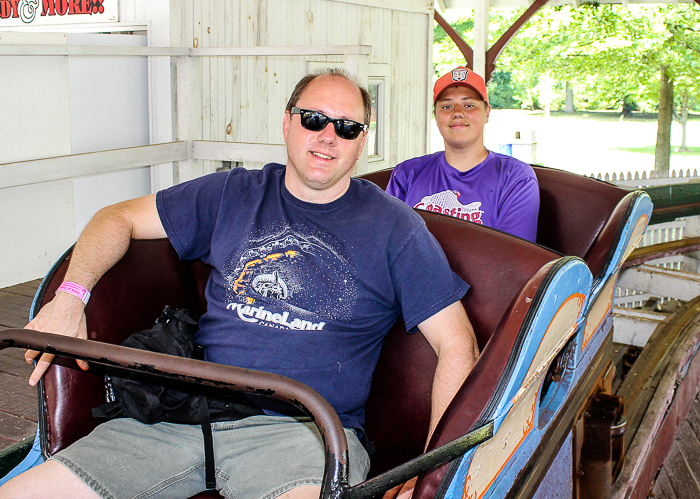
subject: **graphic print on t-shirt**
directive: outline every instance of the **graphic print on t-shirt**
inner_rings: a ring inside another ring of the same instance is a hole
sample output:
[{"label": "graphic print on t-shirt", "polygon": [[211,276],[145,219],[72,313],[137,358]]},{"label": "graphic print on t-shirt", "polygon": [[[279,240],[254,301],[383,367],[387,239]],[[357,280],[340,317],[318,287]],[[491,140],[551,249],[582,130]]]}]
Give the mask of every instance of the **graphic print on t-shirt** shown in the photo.
[{"label": "graphic print on t-shirt", "polygon": [[447,190],[423,197],[413,208],[445,214],[457,218],[470,221],[479,224],[483,224],[482,218],[483,212],[480,208],[482,203],[479,201],[475,201],[464,206],[459,200],[460,195],[458,191]]},{"label": "graphic print on t-shirt", "polygon": [[242,248],[241,252],[233,255],[224,275],[227,282],[226,309],[236,314],[240,320],[268,327],[297,330],[322,330],[328,320],[346,322],[351,320],[357,297],[357,286],[347,259],[334,239],[320,230],[311,231],[304,227],[281,230],[260,231],[267,234],[258,238],[251,238]]}]

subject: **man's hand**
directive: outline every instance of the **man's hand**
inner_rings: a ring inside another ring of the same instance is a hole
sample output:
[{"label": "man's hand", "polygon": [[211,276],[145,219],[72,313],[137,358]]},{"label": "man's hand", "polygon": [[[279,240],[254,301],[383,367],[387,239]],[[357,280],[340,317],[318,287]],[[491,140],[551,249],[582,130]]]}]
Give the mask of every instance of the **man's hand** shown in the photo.
[{"label": "man's hand", "polygon": [[[39,314],[27,325],[26,329],[86,339],[87,337],[86,321],[83,302],[78,298],[67,293],[59,292],[53,300],[42,308]],[[35,368],[30,377],[29,384],[35,386],[53,361],[55,355],[44,353],[40,357]],[[39,356],[39,352],[32,350],[26,350],[25,359],[30,365]],[[84,370],[88,370],[87,362],[78,360],[77,365]]]},{"label": "man's hand", "polygon": [[384,494],[383,499],[411,499],[415,486],[417,482],[417,476],[408,481],[389,490]]},{"label": "man's hand", "polygon": [[[166,233],[160,220],[156,205],[156,194],[126,201],[101,209],[88,224],[75,245],[65,279],[91,289],[108,270],[121,259],[128,249],[132,239],[153,239],[166,237]],[[28,329],[85,339],[87,338],[86,321],[83,302],[78,298],[67,293],[59,292],[26,327]],[[55,357],[49,354],[42,354],[29,380],[30,385],[34,387]],[[37,351],[28,350],[25,354],[25,358],[30,365],[38,355]],[[79,367],[84,370],[88,370],[88,364],[84,361],[77,361]]]}]

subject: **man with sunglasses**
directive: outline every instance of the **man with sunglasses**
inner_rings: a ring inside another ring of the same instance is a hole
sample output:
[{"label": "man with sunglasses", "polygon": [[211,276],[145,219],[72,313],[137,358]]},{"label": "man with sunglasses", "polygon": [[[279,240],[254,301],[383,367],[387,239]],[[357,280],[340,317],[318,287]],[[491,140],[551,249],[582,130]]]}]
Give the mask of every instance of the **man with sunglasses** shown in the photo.
[{"label": "man with sunglasses", "polygon": [[[132,239],[168,237],[182,259],[200,258],[214,268],[207,286],[207,312],[202,316],[196,341],[204,347],[206,360],[281,374],[302,381],[320,392],[334,407],[347,431],[351,484],[364,480],[369,468],[368,455],[359,441],[370,382],[384,337],[399,315],[412,333],[418,328],[438,354],[430,432],[475,362],[479,351],[468,319],[460,301],[469,286],[452,272],[440,247],[413,210],[366,181],[351,178],[351,172],[363,148],[370,111],[369,95],[344,73],[332,70],[302,78],[290,98],[282,124],[288,155],[287,166],[270,164],[255,172],[242,169],[209,175],[145,197],[103,209],[94,217],[76,244],[64,287],[28,326],[32,329],[86,338],[84,298],[106,270],[120,259]],[[146,426],[128,418],[104,422],[94,432],[0,488],[0,498],[50,497],[61,498],[189,497],[205,489],[202,435],[198,426],[161,423]],[[324,462],[323,446],[315,425],[297,412],[266,399],[254,398],[264,414],[212,425],[216,460],[216,487],[223,496],[240,499],[318,497]],[[53,359],[44,353],[29,381],[35,384]],[[33,360],[38,353],[29,351],[26,359]]]},{"label": "man with sunglasses", "polygon": [[488,151],[484,145],[484,126],[488,121],[491,108],[488,101],[488,93],[483,78],[466,67],[460,66],[447,73],[437,80],[434,86],[434,116],[445,145],[444,151],[406,161],[396,166],[386,191],[417,209],[436,212],[495,228],[534,242],[536,237],[539,208],[539,190],[536,175],[529,165],[512,157]]}]

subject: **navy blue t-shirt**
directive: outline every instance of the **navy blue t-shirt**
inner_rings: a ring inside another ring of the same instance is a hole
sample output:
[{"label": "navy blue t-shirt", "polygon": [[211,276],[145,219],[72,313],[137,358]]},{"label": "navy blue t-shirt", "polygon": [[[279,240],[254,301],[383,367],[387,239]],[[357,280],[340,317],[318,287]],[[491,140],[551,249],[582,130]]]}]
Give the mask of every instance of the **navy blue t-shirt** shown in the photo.
[{"label": "navy blue t-shirt", "polygon": [[243,169],[208,175],[157,193],[157,209],[169,239],[182,259],[201,259],[214,268],[206,288],[208,308],[201,320],[196,338],[209,361],[288,376],[314,388],[332,404],[345,427],[361,427],[372,376],[385,335],[400,315],[409,330],[462,297],[469,286],[451,271],[443,251],[414,210],[367,181],[352,178],[348,191],[334,202],[323,204],[306,203],[292,196],[284,185],[284,165],[270,164],[255,172]]}]

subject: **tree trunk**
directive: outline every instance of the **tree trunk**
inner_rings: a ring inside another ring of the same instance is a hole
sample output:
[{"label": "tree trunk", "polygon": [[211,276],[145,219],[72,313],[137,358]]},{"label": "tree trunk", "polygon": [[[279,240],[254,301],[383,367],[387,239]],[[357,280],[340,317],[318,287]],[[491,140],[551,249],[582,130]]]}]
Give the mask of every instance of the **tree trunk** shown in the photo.
[{"label": "tree trunk", "polygon": [[623,118],[627,118],[631,117],[632,113],[632,108],[634,105],[636,109],[636,103],[632,100],[630,96],[625,96],[623,99],[622,112],[622,116]]},{"label": "tree trunk", "polygon": [[686,140],[687,127],[687,123],[689,114],[688,103],[688,89],[686,88],[683,93],[683,96],[681,102],[681,116],[678,120],[681,125],[682,131],[682,137],[681,142],[680,151],[685,152],[689,151]]},{"label": "tree trunk", "polygon": [[673,118],[673,83],[669,79],[666,67],[661,67],[660,93],[659,97],[658,120],[657,138],[655,150],[655,161],[654,170],[659,174],[663,173],[668,174],[670,167],[671,146],[670,142],[671,134],[671,126]]},{"label": "tree trunk", "polygon": [[573,87],[568,80],[566,83],[566,90],[565,113],[574,113],[575,109],[573,95]]}]

